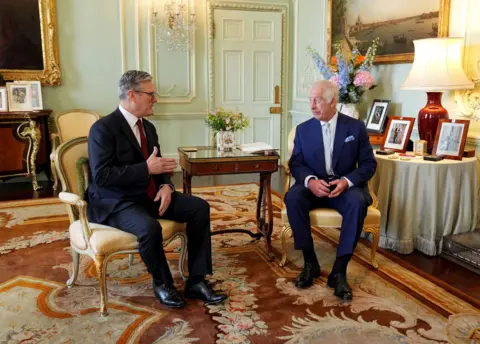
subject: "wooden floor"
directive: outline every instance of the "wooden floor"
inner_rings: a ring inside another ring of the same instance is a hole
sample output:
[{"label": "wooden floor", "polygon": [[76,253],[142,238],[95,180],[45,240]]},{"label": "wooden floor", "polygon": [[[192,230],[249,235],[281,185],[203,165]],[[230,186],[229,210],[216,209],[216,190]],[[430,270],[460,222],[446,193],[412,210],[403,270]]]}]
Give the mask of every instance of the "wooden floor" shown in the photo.
[{"label": "wooden floor", "polygon": [[[404,255],[391,251],[378,249],[384,254],[399,263],[409,268],[449,290],[455,292],[459,291],[464,294],[480,300],[480,276],[442,257],[438,256],[433,257],[427,256],[420,252],[416,251],[409,255]],[[55,195],[50,185],[46,182],[40,183],[45,189],[35,192],[33,191],[30,183],[26,180],[25,182],[7,183],[0,183],[0,201],[16,200],[38,198],[51,197]],[[214,177],[194,177],[192,180],[192,187],[200,186],[232,184],[254,182],[258,182],[258,175],[247,174],[249,175],[216,176]],[[283,192],[285,178],[282,173],[277,172],[272,177],[272,189],[279,193]],[[182,177],[181,173],[175,173],[172,180],[176,188],[181,188],[182,184]]]}]

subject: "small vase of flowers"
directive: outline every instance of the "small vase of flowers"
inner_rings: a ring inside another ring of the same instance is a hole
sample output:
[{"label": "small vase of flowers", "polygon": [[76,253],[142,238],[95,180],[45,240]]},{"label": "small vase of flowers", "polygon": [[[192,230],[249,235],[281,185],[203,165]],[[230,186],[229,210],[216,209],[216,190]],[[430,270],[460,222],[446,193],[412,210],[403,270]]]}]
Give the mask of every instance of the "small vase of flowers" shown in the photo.
[{"label": "small vase of flowers", "polygon": [[205,120],[207,126],[211,129],[216,137],[217,152],[231,152],[235,145],[235,137],[234,132],[248,127],[249,123],[248,119],[237,109],[234,111],[225,109],[221,107],[210,111]]},{"label": "small vase of flowers", "polygon": [[[331,59],[331,63],[327,64],[317,51],[310,46],[307,49],[307,54],[310,56],[324,78],[329,80],[337,86],[339,90],[339,98],[338,102],[341,104],[341,108],[350,109],[354,108],[353,104],[357,104],[361,102],[364,92],[375,87],[373,77],[370,72],[379,42],[379,38],[375,38],[364,56],[362,56],[356,46],[346,39],[341,44],[337,45],[336,55]],[[357,114],[352,117],[358,117],[358,112],[354,110]]]}]

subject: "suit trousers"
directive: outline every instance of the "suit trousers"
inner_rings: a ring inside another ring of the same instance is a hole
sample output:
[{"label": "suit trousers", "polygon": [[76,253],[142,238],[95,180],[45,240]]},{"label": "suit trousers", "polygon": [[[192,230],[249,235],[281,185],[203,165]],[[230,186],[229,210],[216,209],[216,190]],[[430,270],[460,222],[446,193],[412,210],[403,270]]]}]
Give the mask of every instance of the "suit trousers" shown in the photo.
[{"label": "suit trousers", "polygon": [[313,239],[311,233],[311,227],[309,213],[312,210],[318,208],[331,208],[337,210],[342,216],[342,222],[340,238],[337,250],[336,256],[339,257],[353,253],[363,228],[363,225],[371,200],[366,198],[364,192],[358,188],[353,187],[345,191],[339,196],[335,198],[319,198],[312,193],[309,189],[300,184],[296,184],[285,194],[285,201],[289,222],[293,232],[295,245],[295,249],[308,249],[313,247]]},{"label": "suit trousers", "polygon": [[[162,229],[158,221],[160,202],[147,201],[136,203],[108,216],[104,223],[108,225],[136,235],[139,243],[139,253],[154,281],[157,285],[165,284],[170,285],[174,283],[163,248],[163,242]],[[174,191],[172,195],[171,202],[167,210],[161,218],[179,222],[186,223],[186,228],[188,240],[188,267],[190,276],[204,276],[212,273],[210,218],[210,208],[208,202],[198,197]]]}]

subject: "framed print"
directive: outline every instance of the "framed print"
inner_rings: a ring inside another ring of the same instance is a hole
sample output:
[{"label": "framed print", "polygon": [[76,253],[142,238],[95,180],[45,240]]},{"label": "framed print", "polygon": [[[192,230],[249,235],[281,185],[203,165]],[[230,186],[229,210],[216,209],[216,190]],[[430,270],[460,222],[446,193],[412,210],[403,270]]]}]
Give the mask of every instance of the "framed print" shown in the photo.
[{"label": "framed print", "polygon": [[390,100],[383,100],[375,99],[372,104],[372,106],[366,123],[366,127],[368,132],[377,133],[382,133],[385,131],[385,127],[388,110]]},{"label": "framed print", "polygon": [[363,0],[329,0],[328,27],[328,59],[335,55],[336,50],[335,45],[346,38],[348,42],[355,44],[359,50],[360,54],[364,56],[368,48],[376,37],[380,38],[374,63],[402,63],[413,62],[414,56],[414,46],[412,40],[417,39],[439,37],[447,37],[448,33],[450,6],[450,0],[407,0],[387,3],[383,0],[371,0],[367,3]]},{"label": "framed print", "polygon": [[26,83],[7,83],[8,103],[9,111],[13,112],[14,111],[32,111],[31,93],[31,89],[30,84]]},{"label": "framed print", "polygon": [[469,126],[469,120],[445,119],[440,119],[438,125],[435,138],[433,150],[433,155],[442,156],[447,159],[462,160],[465,145]]},{"label": "framed print", "polygon": [[7,91],[6,87],[0,87],[0,112],[7,112],[8,110],[7,95]]},{"label": "framed print", "polygon": [[405,153],[408,142],[409,141],[415,118],[403,117],[390,117],[387,125],[386,134],[383,142],[381,148],[383,150],[387,149],[402,153]]},{"label": "framed print", "polygon": [[25,84],[30,84],[31,95],[32,107],[33,110],[43,110],[43,102],[41,89],[41,85],[39,81],[28,81],[30,82],[25,82]]},{"label": "framed print", "polygon": [[56,16],[56,0],[1,0],[0,5],[0,71],[6,80],[38,80],[44,85],[60,85],[60,73]]}]

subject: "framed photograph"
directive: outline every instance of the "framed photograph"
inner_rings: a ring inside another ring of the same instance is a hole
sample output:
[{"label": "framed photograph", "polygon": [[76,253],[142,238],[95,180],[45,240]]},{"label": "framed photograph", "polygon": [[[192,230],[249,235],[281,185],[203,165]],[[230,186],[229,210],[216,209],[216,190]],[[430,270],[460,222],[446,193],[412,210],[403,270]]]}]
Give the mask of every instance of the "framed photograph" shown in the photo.
[{"label": "framed photograph", "polygon": [[445,119],[440,119],[438,125],[435,138],[433,150],[433,155],[442,156],[447,159],[462,160],[465,145],[469,126],[469,120]]},{"label": "framed photograph", "polygon": [[0,71],[6,80],[38,80],[45,85],[60,85],[60,76],[56,14],[56,0],[1,0],[0,5],[0,39],[1,43],[0,62]]},{"label": "framed photograph", "polygon": [[43,102],[40,81],[27,81],[23,82],[15,82],[16,84],[18,83],[29,84],[30,86],[30,90],[32,106],[32,110],[43,110]]},{"label": "framed photograph", "polygon": [[415,118],[403,117],[390,117],[388,122],[386,131],[386,135],[384,135],[384,140],[381,147],[382,150],[388,149],[396,152],[405,153],[408,142],[409,141]]},{"label": "framed photograph", "polygon": [[10,112],[17,111],[31,111],[32,109],[31,92],[31,88],[30,84],[26,83],[7,83],[8,103],[8,107]]},{"label": "framed photograph", "polygon": [[0,87],[0,112],[7,112],[8,110],[7,95],[7,91],[6,87]]},{"label": "framed photograph", "polygon": [[367,3],[363,0],[329,0],[328,35],[328,60],[335,55],[336,50],[335,46],[344,39],[356,45],[362,55],[365,55],[368,48],[376,37],[380,39],[374,63],[404,63],[413,62],[414,56],[414,46],[412,42],[415,39],[438,37],[447,37],[448,33],[450,6],[450,0],[406,0],[399,2],[391,2],[387,3],[383,0],[371,0]]},{"label": "framed photograph", "polygon": [[372,104],[372,106],[366,123],[366,127],[368,132],[377,133],[383,133],[385,130],[385,126],[387,117],[388,109],[390,101],[388,100],[383,100],[375,99]]}]

